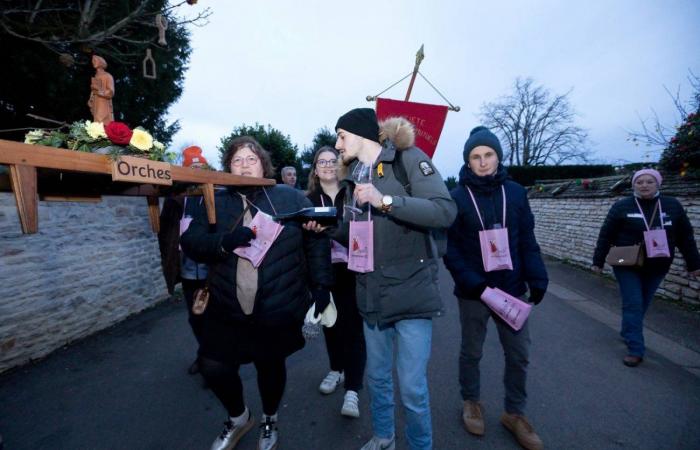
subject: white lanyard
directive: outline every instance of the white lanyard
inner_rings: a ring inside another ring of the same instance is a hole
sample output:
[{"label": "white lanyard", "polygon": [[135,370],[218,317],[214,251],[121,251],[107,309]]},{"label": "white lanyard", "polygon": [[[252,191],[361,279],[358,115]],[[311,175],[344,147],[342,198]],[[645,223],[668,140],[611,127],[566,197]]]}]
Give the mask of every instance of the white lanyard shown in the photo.
[{"label": "white lanyard", "polygon": [[[634,199],[637,205],[645,225],[647,231],[650,231],[650,224],[653,225],[653,221],[655,216],[656,208],[655,208],[649,223],[646,218],[642,209],[636,197]],[[664,229],[663,212],[661,206],[660,199],[657,199],[657,206],[659,213],[661,229]]]},{"label": "white lanyard", "polygon": [[[486,230],[484,223],[480,214],[479,209],[474,196],[472,192],[468,186],[466,186],[467,191],[468,191],[472,201],[475,207],[476,212],[480,222],[483,230]],[[506,198],[504,186],[501,186],[502,191],[503,205],[503,210],[502,227],[506,229]]]}]

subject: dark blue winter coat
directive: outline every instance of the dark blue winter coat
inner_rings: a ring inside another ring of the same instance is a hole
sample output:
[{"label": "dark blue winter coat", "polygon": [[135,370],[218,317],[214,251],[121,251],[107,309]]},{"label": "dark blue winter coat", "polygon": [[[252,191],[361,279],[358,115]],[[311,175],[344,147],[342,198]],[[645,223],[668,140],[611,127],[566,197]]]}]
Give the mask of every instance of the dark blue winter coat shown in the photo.
[{"label": "dark blue winter coat", "polygon": [[[465,168],[462,169],[459,186],[450,192],[457,205],[458,211],[457,218],[448,231],[447,253],[443,259],[455,282],[454,294],[459,298],[478,299],[485,286],[498,288],[514,296],[523,296],[529,287],[532,296],[537,289],[539,295],[543,295],[548,285],[548,277],[534,233],[534,218],[529,205],[526,190],[516,182],[506,179],[502,183],[505,189],[507,207],[506,212],[506,223],[513,269],[488,272],[484,271],[478,234],[482,228],[473,203],[465,186],[469,184],[469,178],[464,176]],[[502,223],[503,206],[502,193],[499,182],[497,187],[490,191],[471,188],[477,202],[486,229],[492,229],[494,224]]]}]

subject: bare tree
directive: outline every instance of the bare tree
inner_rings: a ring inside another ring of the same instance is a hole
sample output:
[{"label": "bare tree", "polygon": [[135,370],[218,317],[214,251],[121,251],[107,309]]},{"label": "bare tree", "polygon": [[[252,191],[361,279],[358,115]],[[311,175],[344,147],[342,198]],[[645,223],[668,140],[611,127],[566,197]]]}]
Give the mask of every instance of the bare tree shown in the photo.
[{"label": "bare tree", "polygon": [[13,0],[3,0],[4,5],[0,12],[0,31],[16,38],[40,44],[62,56],[66,65],[72,63],[71,49],[80,46],[85,50],[97,50],[102,55],[123,63],[129,61],[134,55],[124,51],[123,44],[140,45],[148,44],[155,39],[145,39],[136,36],[135,29],[152,28],[155,36],[158,26],[157,21],[165,20],[171,26],[189,24],[204,25],[211,12],[207,7],[191,18],[183,19],[172,13],[175,9],[186,3],[195,4],[195,0],[185,0],[172,4],[158,0],[136,0],[121,2],[115,2],[103,0],[57,1],[35,0],[31,1]]},{"label": "bare tree", "polygon": [[690,100],[684,102],[680,97],[680,87],[677,88],[675,94],[670,91],[665,85],[664,88],[671,99],[676,109],[678,116],[675,123],[671,125],[666,125],[662,123],[655,110],[651,110],[652,116],[645,119],[640,117],[641,129],[637,130],[628,131],[628,139],[638,144],[640,143],[650,146],[666,147],[672,137],[676,134],[678,125],[684,121],[688,115],[700,109],[700,78],[691,71],[689,71],[688,80],[693,92]]},{"label": "bare tree", "polygon": [[505,145],[505,162],[510,165],[533,166],[578,161],[586,163],[589,159],[589,151],[585,148],[588,141],[588,134],[586,130],[574,124],[576,114],[569,100],[570,91],[560,95],[553,95],[544,86],[536,86],[531,78],[523,79],[517,78],[513,86],[514,92],[496,101],[482,105],[480,116],[483,123],[497,134]]}]

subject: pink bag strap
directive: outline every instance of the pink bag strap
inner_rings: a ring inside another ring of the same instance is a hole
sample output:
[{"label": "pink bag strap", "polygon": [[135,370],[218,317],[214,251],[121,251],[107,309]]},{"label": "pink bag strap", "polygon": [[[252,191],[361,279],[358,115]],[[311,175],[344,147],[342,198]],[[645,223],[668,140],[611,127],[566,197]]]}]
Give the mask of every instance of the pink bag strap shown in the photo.
[{"label": "pink bag strap", "polygon": [[657,211],[658,209],[659,213],[661,228],[664,229],[663,212],[661,206],[660,199],[657,199],[657,203],[651,217],[649,222],[647,222],[646,218],[642,209],[636,197],[634,199],[637,205],[645,225],[647,231],[650,231],[650,225],[652,225]]},{"label": "pink bag strap", "polygon": [[[481,224],[483,230],[486,231],[483,220],[480,213],[479,209],[474,196],[472,192],[468,186],[465,186],[470,196],[475,208],[475,210]],[[502,189],[503,209],[502,224],[503,228],[506,228],[506,198],[504,186],[502,184],[501,189]]]}]

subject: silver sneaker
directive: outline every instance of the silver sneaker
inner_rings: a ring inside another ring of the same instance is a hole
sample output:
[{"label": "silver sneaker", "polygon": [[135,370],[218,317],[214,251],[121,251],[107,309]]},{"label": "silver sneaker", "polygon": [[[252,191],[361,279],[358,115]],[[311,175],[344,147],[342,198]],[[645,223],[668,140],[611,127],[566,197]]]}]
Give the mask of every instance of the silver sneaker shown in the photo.
[{"label": "silver sneaker", "polygon": [[340,372],[334,371],[330,371],[322,381],[319,387],[319,391],[324,394],[328,394],[333,393],[340,384],[344,382],[344,374]]},{"label": "silver sneaker", "polygon": [[371,440],[364,445],[360,450],[395,450],[395,438],[393,437],[390,439],[380,438],[374,435]]},{"label": "silver sneaker", "polygon": [[278,432],[275,420],[274,422],[271,417],[266,417],[264,421],[260,425],[260,435],[258,443],[258,450],[273,450],[278,448]]},{"label": "silver sneaker", "polygon": [[224,424],[224,429],[211,446],[210,450],[229,450],[234,449],[239,441],[254,425],[254,420],[249,411],[248,414],[248,420],[242,424],[236,426],[231,419],[227,420]]}]

